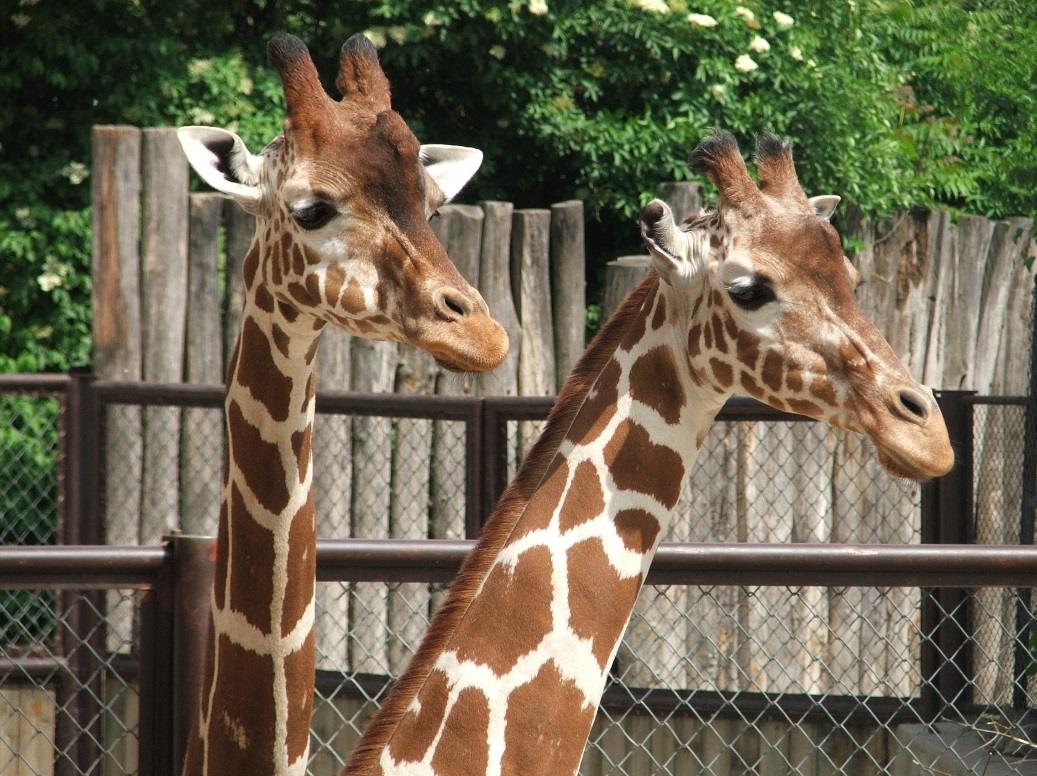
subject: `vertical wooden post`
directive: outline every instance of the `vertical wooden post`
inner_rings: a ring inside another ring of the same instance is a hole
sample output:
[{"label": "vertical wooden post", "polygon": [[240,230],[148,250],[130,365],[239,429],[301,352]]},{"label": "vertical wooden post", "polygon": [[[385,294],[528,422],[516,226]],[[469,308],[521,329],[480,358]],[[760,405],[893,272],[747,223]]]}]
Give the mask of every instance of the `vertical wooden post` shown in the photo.
[{"label": "vertical wooden post", "polygon": [[[143,129],[143,224],[141,288],[144,337],[143,374],[146,381],[173,383],[182,381],[187,297],[188,174],[186,161],[173,128]],[[141,518],[141,543],[156,543],[179,523],[178,463],[180,428],[180,410],[168,407],[148,407],[145,411],[145,452]]]},{"label": "vertical wooden post", "polygon": [[[93,364],[96,376],[103,380],[141,380],[140,246],[141,134],[137,127],[94,127],[92,137],[92,333]],[[107,407],[102,410],[105,414],[104,540],[110,544],[138,544],[140,537],[141,475],[143,464],[142,421],[139,406]],[[115,650],[132,641],[133,612],[116,593],[108,593],[108,648]]]},{"label": "vertical wooden post", "polygon": [[583,203],[578,199],[551,205],[550,242],[550,253],[552,305],[555,338],[556,390],[560,390],[572,368],[584,351],[585,317],[586,306],[585,291],[586,282],[584,234]]},{"label": "vertical wooden post", "polygon": [[604,324],[620,306],[627,295],[637,287],[644,278],[651,264],[651,258],[646,255],[634,255],[620,257],[610,262],[606,266],[603,295],[600,307],[600,326]]},{"label": "vertical wooden post", "polygon": [[518,359],[522,344],[522,332],[516,309],[510,270],[510,248],[513,206],[505,202],[482,202],[481,207],[484,213],[480,256],[479,288],[492,314],[506,330],[510,344],[509,351],[502,364],[492,372],[478,377],[479,394],[487,396],[510,396],[518,394]]},{"label": "vertical wooden post", "polygon": [[[434,421],[430,477],[431,509],[431,535],[437,538],[463,538],[465,534],[465,434],[459,423],[450,421]],[[462,276],[474,287],[478,287],[480,273],[482,236],[484,214],[478,206],[449,205],[440,208],[440,217],[432,221],[432,228]],[[477,387],[477,382],[468,378],[460,379],[456,376],[437,370],[435,393],[444,395],[473,394]]]},{"label": "vertical wooden post", "polygon": [[[220,385],[223,381],[223,334],[219,280],[219,236],[222,208],[222,196],[214,193],[197,193],[189,196],[190,214],[188,257],[188,285],[186,327],[186,383]],[[222,413],[216,410],[200,408],[186,408],[183,417],[184,428],[180,480],[183,488],[181,526],[186,533],[200,535],[215,535],[222,488],[222,468],[224,437]]]},{"label": "vertical wooden post", "polygon": [[670,206],[675,221],[679,223],[688,217],[697,215],[703,204],[699,186],[696,182],[686,181],[666,182],[659,185],[657,191],[658,196]]}]

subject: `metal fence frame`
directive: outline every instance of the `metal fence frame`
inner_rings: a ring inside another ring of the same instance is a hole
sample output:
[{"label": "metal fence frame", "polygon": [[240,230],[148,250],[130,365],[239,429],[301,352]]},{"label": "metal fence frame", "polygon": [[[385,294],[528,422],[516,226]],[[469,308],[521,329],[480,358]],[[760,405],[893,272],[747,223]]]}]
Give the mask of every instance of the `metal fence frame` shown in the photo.
[{"label": "metal fence frame", "polygon": [[[972,546],[973,406],[980,404],[1025,405],[1026,398],[974,396],[970,391],[937,392],[959,463],[947,477],[921,486],[921,545],[829,545],[663,544],[655,560],[647,583],[784,586],[915,586],[936,591],[922,598],[921,694],[906,708],[901,698],[815,697],[740,692],[735,699],[719,692],[607,689],[601,703],[605,709],[628,709],[634,704],[667,713],[680,704],[709,714],[733,705],[749,714],[774,709],[797,719],[819,714],[850,719],[856,714],[893,721],[899,713],[933,720],[946,710],[946,699],[960,698],[968,683],[970,621],[966,589],[980,586],[1037,587],[1037,546]],[[86,371],[64,375],[0,375],[0,394],[38,394],[56,397],[62,403],[59,475],[59,547],[0,547],[0,587],[92,591],[77,606],[65,607],[76,633],[98,632],[97,655],[104,650],[100,619],[105,588],[136,588],[142,592],[139,656],[118,656],[119,669],[139,680],[141,696],[140,752],[142,772],[168,773],[187,735],[182,726],[201,676],[199,639],[204,637],[210,574],[207,539],[174,536],[162,547],[101,547],[101,496],[105,407],[114,404],[223,408],[222,387],[97,381]],[[336,392],[319,394],[316,411],[356,415],[406,417],[464,421],[466,428],[466,541],[359,540],[321,541],[318,547],[318,578],[323,581],[445,582],[452,578],[507,482],[507,422],[546,418],[553,398],[372,395]],[[59,646],[60,657],[0,660],[0,674],[47,676],[58,670],[57,773],[77,773],[96,756],[90,736],[76,735],[73,719],[99,719],[96,689],[84,688],[80,678],[95,676],[90,651]],[[746,399],[732,399],[717,420],[813,422]],[[341,672],[318,671],[316,684],[331,691],[346,681]],[[386,676],[359,677],[373,692],[386,685]],[[1016,704],[1026,697],[1017,654]],[[1029,628],[1030,619],[1020,616],[1016,628]]]}]

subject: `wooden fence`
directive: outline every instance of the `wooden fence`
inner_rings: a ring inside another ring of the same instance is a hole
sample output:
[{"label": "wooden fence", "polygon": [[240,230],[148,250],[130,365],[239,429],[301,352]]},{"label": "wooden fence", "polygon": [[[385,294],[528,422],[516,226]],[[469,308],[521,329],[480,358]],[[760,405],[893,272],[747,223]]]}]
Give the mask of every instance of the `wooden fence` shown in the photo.
[{"label": "wooden fence", "polygon": [[[98,126],[93,133],[94,370],[100,378],[220,383],[236,335],[242,298],[240,265],[254,228],[252,218],[212,193],[189,193],[187,168],[172,130]],[[618,663],[629,684],[731,690],[910,695],[917,693],[916,626],[900,612],[918,610],[915,591],[884,596],[862,588],[833,595],[823,589],[745,591],[731,588],[692,598],[687,590],[669,590],[665,601],[643,596]],[[843,234],[862,247],[853,258],[865,281],[857,296],[914,375],[934,387],[1006,393],[1025,392],[1032,275],[1023,258],[1037,256],[1031,223],[917,210],[872,223],[851,210],[840,217]],[[583,203],[568,200],[545,209],[515,209],[505,201],[443,207],[433,227],[463,275],[480,290],[511,337],[512,351],[497,372],[465,381],[443,372],[426,353],[326,332],[319,357],[319,387],[361,391],[493,395],[551,395],[584,349],[585,270]],[[701,541],[917,542],[919,538],[918,489],[884,476],[869,446],[858,438],[808,424],[738,424],[717,424],[687,485],[669,539]],[[320,417],[314,443],[319,529],[323,537],[459,537],[464,531],[463,430],[448,421]],[[105,493],[107,541],[120,544],[153,543],[173,529],[206,534],[215,533],[222,453],[222,420],[213,411],[120,407],[109,414]],[[399,633],[413,644],[420,637],[430,597],[424,586],[356,585],[349,589],[321,585],[318,625],[321,666],[377,673],[401,670],[407,655],[388,634]],[[625,257],[607,266],[602,315],[614,308],[647,267],[644,257]],[[695,183],[663,184],[658,193],[683,215],[701,205]],[[1009,541],[1019,513],[1006,510],[976,537],[979,542]],[[131,640],[132,614],[110,599],[111,647]],[[977,466],[1003,467],[1003,459],[982,453],[985,430],[978,429]],[[976,502],[1018,503],[1019,494],[978,491]],[[993,634],[984,649],[1005,651],[1010,666],[1010,634]],[[513,429],[516,456],[535,426]],[[1000,678],[990,677],[982,689],[997,701]],[[988,606],[1009,606],[1003,594],[989,590]]]}]

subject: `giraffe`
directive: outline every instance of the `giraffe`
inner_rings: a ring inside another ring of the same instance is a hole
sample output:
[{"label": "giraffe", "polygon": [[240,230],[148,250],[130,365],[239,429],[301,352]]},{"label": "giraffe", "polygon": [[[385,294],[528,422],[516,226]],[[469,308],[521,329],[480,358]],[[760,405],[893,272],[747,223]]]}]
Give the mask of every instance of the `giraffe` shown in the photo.
[{"label": "giraffe", "polygon": [[471,148],[420,144],[401,117],[391,109],[389,86],[371,43],[358,34],[343,44],[336,85],[343,98],[337,102],[324,91],[305,44],[293,35],[277,34],[269,41],[268,59],[282,81],[286,107],[285,132],[255,156],[235,134],[208,127],[182,127],[178,134],[188,159],[204,180],[257,216],[256,234],[242,266],[246,291],[239,337],[229,364],[225,404],[228,449],[219,522],[205,674],[199,713],[192,722],[183,774],[301,774],[306,769],[314,675],[314,602],[316,537],[311,448],[315,398],[315,355],[320,332],[330,323],[360,337],[406,341],[429,352],[447,369],[481,372],[494,368],[507,354],[507,334],[489,314],[483,298],[461,278],[426,222],[435,209],[454,195],[481,164],[481,152]]},{"label": "giraffe", "polygon": [[691,162],[720,192],[718,208],[676,225],[668,206],[655,199],[643,209],[639,223],[654,264],[647,277],[599,333],[567,381],[534,448],[501,499],[414,658],[355,749],[343,774],[420,776],[572,774],[578,768],[610,666],[657,546],[714,415],[734,391],[745,392],[781,410],[789,410],[870,436],[886,469],[899,476],[921,479],[944,475],[954,463],[946,428],[931,392],[914,381],[852,298],[852,276],[829,218],[837,197],[807,198],[799,185],[789,145],[765,132],[757,145],[758,187],[752,180],[732,136],[718,132],[699,143]]}]

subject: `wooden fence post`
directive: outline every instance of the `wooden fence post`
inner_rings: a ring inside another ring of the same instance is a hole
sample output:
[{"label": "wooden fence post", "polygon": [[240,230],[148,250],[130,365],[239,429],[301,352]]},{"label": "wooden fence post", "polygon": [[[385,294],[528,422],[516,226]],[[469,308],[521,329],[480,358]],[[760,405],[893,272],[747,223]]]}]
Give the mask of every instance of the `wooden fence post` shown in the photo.
[{"label": "wooden fence post", "polygon": [[696,182],[686,181],[666,182],[659,185],[657,189],[658,196],[670,206],[675,222],[680,223],[689,216],[697,215],[702,206],[702,199],[699,186]]},{"label": "wooden fence post", "polygon": [[[92,343],[94,372],[100,380],[140,380],[142,342],[140,300],[140,257],[139,246],[141,171],[141,132],[136,127],[98,126],[92,131]],[[140,536],[141,474],[143,469],[142,419],[139,406],[106,406],[105,432],[104,539],[109,544],[138,544]],[[117,651],[132,642],[133,610],[117,592],[107,594],[108,648]]]},{"label": "wooden fence post", "polygon": [[599,327],[603,325],[620,306],[627,295],[637,287],[644,278],[651,264],[651,258],[646,255],[621,256],[606,265],[603,294],[600,309]]},{"label": "wooden fence post", "polygon": [[584,351],[586,296],[583,202],[577,199],[551,205],[550,244],[551,286],[553,299],[552,312],[554,327],[556,370],[556,390],[560,390],[569,373]]},{"label": "wooden fence post", "polygon": [[226,299],[224,311],[224,324],[225,340],[224,355],[225,359],[224,374],[229,367],[228,361],[233,355],[240,329],[245,295],[243,269],[243,263],[254,237],[256,221],[254,216],[246,212],[231,199],[225,199],[224,204],[225,246],[226,256]]},{"label": "wooden fence post", "polygon": [[[223,383],[223,333],[218,268],[219,235],[222,209],[222,196],[214,193],[191,193],[188,256],[188,284],[186,330],[186,383],[217,385]],[[180,526],[187,534],[212,535],[216,533],[218,511],[222,495],[223,427],[222,412],[201,408],[186,408],[183,417],[183,443],[181,459],[182,507]]]},{"label": "wooden fence post", "polygon": [[518,361],[522,346],[522,330],[518,320],[510,270],[510,248],[513,208],[510,202],[480,202],[484,214],[481,239],[479,288],[493,316],[501,323],[509,337],[509,352],[500,366],[492,372],[478,377],[479,393],[486,396],[512,396],[518,394]]}]

